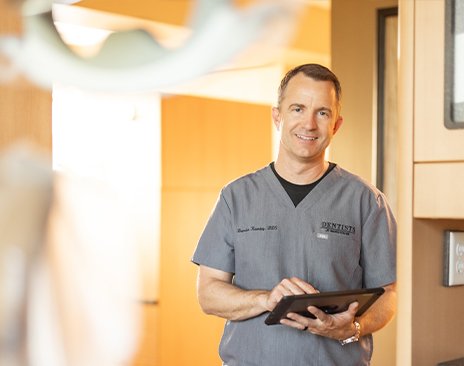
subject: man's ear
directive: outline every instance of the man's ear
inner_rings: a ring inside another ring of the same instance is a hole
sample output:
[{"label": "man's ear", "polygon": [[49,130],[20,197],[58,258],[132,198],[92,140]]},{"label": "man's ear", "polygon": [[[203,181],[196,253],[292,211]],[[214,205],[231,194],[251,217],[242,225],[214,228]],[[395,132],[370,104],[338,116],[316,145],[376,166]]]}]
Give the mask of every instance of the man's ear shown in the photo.
[{"label": "man's ear", "polygon": [[343,122],[343,117],[340,116],[336,122],[335,122],[333,130],[333,135],[335,135],[335,134],[338,130],[342,124]]},{"label": "man's ear", "polygon": [[278,132],[279,130],[280,132],[280,123],[281,119],[280,116],[280,112],[278,108],[276,107],[272,107],[272,110],[271,110],[273,122]]}]

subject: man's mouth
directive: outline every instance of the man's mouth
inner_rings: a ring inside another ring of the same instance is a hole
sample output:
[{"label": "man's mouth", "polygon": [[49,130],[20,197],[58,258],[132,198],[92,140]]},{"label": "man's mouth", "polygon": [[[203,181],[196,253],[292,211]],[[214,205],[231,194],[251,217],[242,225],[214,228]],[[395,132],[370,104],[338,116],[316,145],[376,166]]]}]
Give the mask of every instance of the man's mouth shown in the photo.
[{"label": "man's mouth", "polygon": [[297,137],[302,139],[307,140],[313,141],[317,139],[318,138],[312,137],[308,137],[296,134]]}]

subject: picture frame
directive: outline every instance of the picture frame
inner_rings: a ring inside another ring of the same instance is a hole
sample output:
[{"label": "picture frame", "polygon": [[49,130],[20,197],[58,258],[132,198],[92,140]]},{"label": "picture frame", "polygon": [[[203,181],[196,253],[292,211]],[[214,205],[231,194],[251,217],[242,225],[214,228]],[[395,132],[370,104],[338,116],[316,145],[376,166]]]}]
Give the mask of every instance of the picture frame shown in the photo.
[{"label": "picture frame", "polygon": [[398,7],[391,7],[377,9],[377,101],[376,105],[377,119],[376,133],[377,137],[376,146],[376,187],[386,195],[394,212],[396,212],[397,200],[397,134],[398,127],[397,112],[398,64]]},{"label": "picture frame", "polygon": [[445,64],[444,87],[444,123],[446,128],[451,129],[460,129],[464,128],[464,0],[445,0]]}]

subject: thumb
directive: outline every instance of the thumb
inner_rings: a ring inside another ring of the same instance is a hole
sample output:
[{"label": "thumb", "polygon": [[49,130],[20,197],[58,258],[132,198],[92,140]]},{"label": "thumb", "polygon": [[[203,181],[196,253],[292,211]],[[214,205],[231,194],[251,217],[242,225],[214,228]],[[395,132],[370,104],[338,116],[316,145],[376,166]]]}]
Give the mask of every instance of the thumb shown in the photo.
[{"label": "thumb", "polygon": [[353,316],[357,313],[359,306],[358,302],[354,302],[349,305],[348,312],[351,314],[353,314]]}]

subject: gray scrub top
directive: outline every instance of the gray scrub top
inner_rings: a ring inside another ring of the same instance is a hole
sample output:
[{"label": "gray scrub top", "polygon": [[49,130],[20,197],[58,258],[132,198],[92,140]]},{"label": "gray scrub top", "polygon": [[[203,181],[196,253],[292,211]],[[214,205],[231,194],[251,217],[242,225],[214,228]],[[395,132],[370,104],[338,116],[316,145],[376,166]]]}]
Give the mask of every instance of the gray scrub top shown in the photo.
[{"label": "gray scrub top", "polygon": [[[223,188],[192,257],[192,262],[235,274],[233,284],[245,290],[262,289],[271,290],[284,278],[298,277],[322,292],[385,286],[396,281],[396,223],[385,196],[368,182],[336,166],[296,207],[270,168],[267,167],[233,181]],[[244,321],[227,321],[220,345],[220,355],[225,365],[231,366],[274,365],[368,365],[372,354],[373,344],[371,335],[362,337],[359,342],[342,347],[338,341],[318,336],[282,325],[268,326],[264,324],[267,313]]]}]

